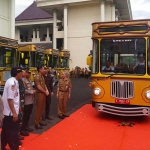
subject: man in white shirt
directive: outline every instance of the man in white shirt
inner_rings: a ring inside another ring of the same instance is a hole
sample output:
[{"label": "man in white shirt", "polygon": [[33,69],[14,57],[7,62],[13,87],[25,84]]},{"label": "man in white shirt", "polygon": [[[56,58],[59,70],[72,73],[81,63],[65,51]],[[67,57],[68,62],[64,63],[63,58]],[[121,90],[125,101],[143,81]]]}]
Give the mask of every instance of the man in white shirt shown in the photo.
[{"label": "man in white shirt", "polygon": [[18,135],[20,127],[20,123],[18,119],[19,109],[20,104],[19,99],[20,98],[19,91],[18,78],[19,80],[22,76],[22,71],[20,67],[13,67],[11,71],[11,76],[13,76],[6,81],[3,93],[2,100],[3,98],[4,109],[3,114],[4,112],[4,117],[3,122],[1,136],[1,150],[5,150],[6,145],[8,144],[11,150],[18,150],[19,148],[19,137]]}]

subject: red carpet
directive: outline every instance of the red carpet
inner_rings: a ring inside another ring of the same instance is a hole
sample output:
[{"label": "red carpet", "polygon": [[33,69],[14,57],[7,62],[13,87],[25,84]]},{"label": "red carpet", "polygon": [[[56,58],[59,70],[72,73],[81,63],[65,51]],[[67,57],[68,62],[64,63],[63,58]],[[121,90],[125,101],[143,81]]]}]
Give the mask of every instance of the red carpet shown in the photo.
[{"label": "red carpet", "polygon": [[[129,118],[114,116],[98,112],[94,109],[93,109],[90,104],[84,106],[80,109],[74,113],[68,118],[65,119],[47,131],[30,142],[23,145],[20,149],[33,150],[150,150],[150,117],[131,117]],[[120,119],[127,119],[134,122],[136,124],[132,127],[126,126],[122,126],[119,122]]]},{"label": "red carpet", "polygon": [[[89,104],[84,106],[80,109],[71,115],[70,117],[65,119],[47,131],[40,135],[33,135],[25,138],[24,142],[20,150],[150,150],[150,117],[120,117],[106,114],[98,112],[94,109]],[[123,126],[119,121],[123,121],[121,120],[132,121],[136,124],[131,127],[127,126]]]}]

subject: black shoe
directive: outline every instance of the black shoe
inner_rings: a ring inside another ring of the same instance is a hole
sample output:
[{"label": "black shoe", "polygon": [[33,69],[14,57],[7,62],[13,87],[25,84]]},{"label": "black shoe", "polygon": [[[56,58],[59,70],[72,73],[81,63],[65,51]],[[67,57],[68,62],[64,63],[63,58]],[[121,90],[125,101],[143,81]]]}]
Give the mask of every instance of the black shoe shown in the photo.
[{"label": "black shoe", "polygon": [[55,119],[54,118],[47,116],[46,119],[51,120]]},{"label": "black shoe", "polygon": [[27,126],[25,130],[29,132],[32,132],[34,130],[32,128],[28,127]]},{"label": "black shoe", "polygon": [[23,137],[19,135],[19,140],[24,140],[24,137]]},{"label": "black shoe", "polygon": [[19,140],[19,146],[23,145],[22,144],[21,140],[20,142]]},{"label": "black shoe", "polygon": [[25,136],[29,136],[29,133],[26,131],[20,131],[20,135]]},{"label": "black shoe", "polygon": [[39,123],[40,126],[47,126],[47,124],[45,123]]},{"label": "black shoe", "polygon": [[64,117],[59,115],[58,117],[61,119],[64,119]]},{"label": "black shoe", "polygon": [[65,117],[69,117],[69,115],[64,115],[64,114],[61,116]]},{"label": "black shoe", "polygon": [[42,126],[38,125],[33,126],[37,129],[43,129]]}]

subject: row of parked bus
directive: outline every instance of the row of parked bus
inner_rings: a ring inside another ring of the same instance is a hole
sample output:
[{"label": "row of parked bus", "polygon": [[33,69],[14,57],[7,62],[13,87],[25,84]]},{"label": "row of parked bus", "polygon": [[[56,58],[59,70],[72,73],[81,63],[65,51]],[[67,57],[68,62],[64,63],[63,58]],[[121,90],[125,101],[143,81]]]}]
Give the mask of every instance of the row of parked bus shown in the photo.
[{"label": "row of parked bus", "polygon": [[57,71],[57,77],[59,78],[60,73],[58,73],[62,70],[68,70],[69,72],[69,61],[70,55],[69,51],[61,51],[54,49],[49,48],[45,48],[39,45],[34,44],[30,44],[19,46],[17,40],[15,40],[3,37],[0,37],[0,80],[2,83],[0,87],[0,91],[3,91],[4,86],[5,82],[10,76],[10,71],[12,66],[19,66],[23,68],[24,69],[28,68],[31,73],[31,80],[33,80],[34,75],[36,72],[36,67],[40,64],[47,66],[55,67]]}]

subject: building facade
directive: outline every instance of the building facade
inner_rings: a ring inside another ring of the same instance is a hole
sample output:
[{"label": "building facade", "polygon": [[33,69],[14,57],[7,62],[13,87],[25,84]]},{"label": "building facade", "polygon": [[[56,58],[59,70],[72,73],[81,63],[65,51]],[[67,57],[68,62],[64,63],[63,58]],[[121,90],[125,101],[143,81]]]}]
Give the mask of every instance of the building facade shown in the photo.
[{"label": "building facade", "polygon": [[75,66],[86,67],[86,58],[92,48],[92,42],[91,38],[92,34],[92,28],[91,24],[94,22],[98,22],[124,20],[128,20],[132,19],[131,9],[130,2],[129,0],[119,1],[121,0],[54,0],[46,0],[48,1],[42,0],[37,0],[37,6],[52,15],[53,15],[53,48],[56,48],[57,44],[57,38],[60,38],[59,33],[57,29],[57,25],[56,21],[58,17],[62,22],[63,30],[63,41],[63,49],[66,50],[70,51],[70,57],[72,61],[70,61],[70,68],[74,68]]},{"label": "building facade", "polygon": [[15,18],[15,39],[18,40],[19,45],[30,44],[43,43],[52,43],[53,25],[53,17],[49,14],[37,7],[35,0],[30,6],[19,15]]},{"label": "building facade", "polygon": [[0,0],[0,36],[9,38],[14,39],[15,37],[15,0]]},{"label": "building facade", "polygon": [[[19,44],[40,43],[51,43],[51,48],[56,49],[62,49],[65,51],[70,51],[70,58],[69,65],[70,69],[78,66],[82,67],[86,67],[86,58],[92,48],[92,42],[91,38],[92,34],[92,28],[91,24],[94,22],[98,22],[124,20],[128,20],[132,19],[132,15],[131,11],[130,0],[126,0],[122,1],[118,0],[54,0],[36,0],[32,5],[28,7],[25,11],[16,18],[16,39],[19,40]],[[45,12],[46,14],[40,11],[34,17],[35,9],[34,7],[39,8]],[[44,16],[41,19],[40,16]],[[28,16],[26,19],[25,16]],[[32,16],[30,19],[29,16]],[[31,15],[26,15],[29,14]]]}]

